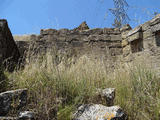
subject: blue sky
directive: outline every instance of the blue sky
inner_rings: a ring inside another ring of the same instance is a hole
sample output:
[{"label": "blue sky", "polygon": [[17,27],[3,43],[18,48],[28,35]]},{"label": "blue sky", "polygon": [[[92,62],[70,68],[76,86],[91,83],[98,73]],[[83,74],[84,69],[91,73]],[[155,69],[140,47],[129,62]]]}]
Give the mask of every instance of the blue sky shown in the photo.
[{"label": "blue sky", "polygon": [[[112,24],[114,19],[113,15],[109,12],[108,8],[114,8],[114,5],[112,0],[0,0],[0,18],[3,18],[8,20],[9,26],[13,34],[39,34],[40,30],[40,29],[49,28],[59,29],[62,28],[67,28],[71,29],[77,27],[82,21],[86,21],[90,28],[95,28],[112,27]],[[134,27],[146,21],[151,19],[153,16],[154,11],[159,12],[160,12],[160,1],[158,0],[126,0],[130,6],[128,10],[128,14],[131,20],[130,23],[131,26]]]}]

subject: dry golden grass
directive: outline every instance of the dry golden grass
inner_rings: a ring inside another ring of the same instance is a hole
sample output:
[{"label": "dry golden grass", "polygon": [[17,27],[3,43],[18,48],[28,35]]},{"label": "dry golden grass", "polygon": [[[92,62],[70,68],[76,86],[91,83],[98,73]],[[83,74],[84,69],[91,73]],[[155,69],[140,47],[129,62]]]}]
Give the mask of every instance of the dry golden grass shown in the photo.
[{"label": "dry golden grass", "polygon": [[7,75],[14,85],[14,88],[29,88],[29,102],[28,109],[32,109],[34,111],[39,115],[38,117],[44,120],[53,119],[54,117],[53,113],[56,111],[58,112],[58,120],[69,120],[71,116],[71,112],[75,109],[77,105],[84,103],[90,103],[94,100],[94,96],[96,88],[106,88],[110,87],[116,88],[116,93],[115,104],[121,106],[125,110],[129,117],[129,120],[159,120],[160,103],[160,82],[159,78],[155,74],[155,73],[148,69],[144,66],[136,64],[136,66],[127,64],[123,65],[119,63],[118,68],[116,65],[116,70],[110,67],[113,62],[105,61],[101,59],[95,59],[91,57],[83,56],[77,60],[73,62],[71,58],[65,58],[65,62],[63,61],[63,57],[61,57],[61,63],[57,64],[55,56],[49,52],[44,56],[36,57],[39,59],[26,60],[27,62],[23,69]]}]

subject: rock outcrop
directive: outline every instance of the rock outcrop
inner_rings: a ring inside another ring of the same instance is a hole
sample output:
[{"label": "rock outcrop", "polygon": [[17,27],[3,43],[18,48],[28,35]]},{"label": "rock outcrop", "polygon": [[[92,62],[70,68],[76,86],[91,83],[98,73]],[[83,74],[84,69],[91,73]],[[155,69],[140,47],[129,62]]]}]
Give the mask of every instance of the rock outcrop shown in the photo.
[{"label": "rock outcrop", "polygon": [[0,19],[0,62],[1,66],[3,64],[9,71],[13,71],[13,70],[15,66],[18,62],[20,55],[19,51],[16,45],[16,43],[15,43],[10,30],[8,26],[8,24],[6,20],[2,19]]}]

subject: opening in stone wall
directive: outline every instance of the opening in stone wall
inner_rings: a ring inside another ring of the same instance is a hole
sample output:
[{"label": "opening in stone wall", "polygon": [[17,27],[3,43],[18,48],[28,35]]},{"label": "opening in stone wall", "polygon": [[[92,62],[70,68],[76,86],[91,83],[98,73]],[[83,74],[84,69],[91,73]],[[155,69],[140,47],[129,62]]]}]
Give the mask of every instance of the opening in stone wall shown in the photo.
[{"label": "opening in stone wall", "polygon": [[160,46],[160,31],[159,31],[155,33],[155,38],[157,47],[158,46]]},{"label": "opening in stone wall", "polygon": [[131,49],[132,53],[138,52],[143,50],[143,43],[142,39],[138,39],[131,42]]}]

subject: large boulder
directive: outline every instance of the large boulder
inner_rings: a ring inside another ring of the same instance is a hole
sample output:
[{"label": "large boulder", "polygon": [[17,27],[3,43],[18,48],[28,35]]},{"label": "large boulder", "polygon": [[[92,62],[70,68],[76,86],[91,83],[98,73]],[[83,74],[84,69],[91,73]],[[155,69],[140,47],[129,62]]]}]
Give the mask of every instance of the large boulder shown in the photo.
[{"label": "large boulder", "polygon": [[127,120],[127,116],[119,106],[116,106],[108,107],[98,104],[86,104],[88,105],[83,105],[79,107],[77,111],[73,114],[73,120]]},{"label": "large boulder", "polygon": [[0,62],[1,66],[3,64],[9,71],[13,71],[13,70],[15,66],[18,62],[20,55],[20,54],[15,42],[14,41],[12,34],[8,26],[7,20],[3,19],[0,19]]}]

